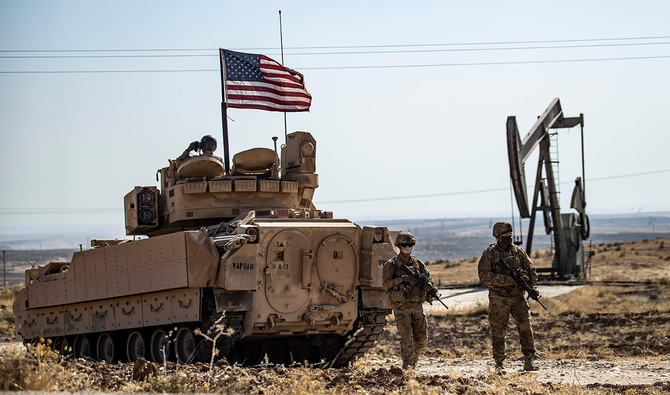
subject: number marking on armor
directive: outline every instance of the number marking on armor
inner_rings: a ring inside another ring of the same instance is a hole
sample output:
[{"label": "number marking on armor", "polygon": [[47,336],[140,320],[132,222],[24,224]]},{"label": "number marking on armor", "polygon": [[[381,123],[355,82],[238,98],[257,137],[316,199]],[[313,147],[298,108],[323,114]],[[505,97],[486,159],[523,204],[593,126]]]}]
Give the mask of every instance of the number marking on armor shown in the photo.
[{"label": "number marking on armor", "polygon": [[238,270],[252,270],[254,269],[254,265],[253,263],[239,262],[233,262],[233,269]]}]

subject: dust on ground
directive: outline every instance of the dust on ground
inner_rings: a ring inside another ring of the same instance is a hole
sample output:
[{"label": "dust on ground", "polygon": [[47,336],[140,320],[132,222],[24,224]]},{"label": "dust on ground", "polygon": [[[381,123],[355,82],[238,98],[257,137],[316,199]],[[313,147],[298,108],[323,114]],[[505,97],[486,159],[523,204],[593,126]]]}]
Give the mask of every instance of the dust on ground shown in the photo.
[{"label": "dust on ground", "polygon": [[[642,313],[612,314],[581,314],[570,312],[553,315],[533,315],[532,320],[538,354],[536,364],[541,370],[530,373],[523,373],[523,358],[519,345],[519,338],[515,323],[511,322],[508,328],[506,369],[507,373],[528,375],[539,381],[550,383],[564,383],[584,386],[593,384],[648,385],[658,382],[670,382],[670,340],[668,330],[670,312],[651,312]],[[416,368],[420,373],[472,378],[493,370],[493,362],[490,356],[490,335],[486,311],[482,310],[471,315],[433,315],[428,317],[429,339],[424,356]],[[391,321],[373,352],[378,355],[399,354],[399,336]],[[394,357],[369,362],[383,366],[400,366],[400,361]]]},{"label": "dust on ground", "polygon": [[[585,245],[586,255],[590,250],[593,254],[586,269],[587,279],[595,281],[620,280],[631,281],[648,281],[664,277],[670,277],[670,238],[656,238],[629,242],[618,242],[589,245]],[[475,284],[479,282],[477,273],[478,257],[453,260],[440,259],[426,262],[434,280],[445,286],[451,284]],[[532,252],[531,258],[537,268],[550,268],[553,257],[551,250],[546,249]]]},{"label": "dust on ground", "polygon": [[[473,308],[480,305],[484,305],[488,303],[488,289],[484,287],[478,287],[476,288],[469,288],[443,289],[439,290],[440,299],[451,309],[466,309]],[[541,296],[541,300],[544,304],[544,298],[552,298],[566,294],[582,287],[582,283],[577,285],[539,285],[537,288]],[[443,312],[444,307],[436,301],[431,305],[424,305],[424,309],[427,314]],[[537,303],[532,301],[529,303]]]},{"label": "dust on ground", "polygon": [[372,356],[340,370],[297,366],[289,367],[267,364],[251,367],[231,366],[223,363],[212,366],[201,363],[184,366],[169,362],[164,365],[152,364],[155,372],[153,376],[134,380],[134,364],[110,364],[85,360],[64,360],[58,366],[68,373],[70,382],[63,390],[188,393],[194,392],[269,394],[300,393],[304,394],[345,393],[385,394],[389,393],[526,394],[573,393],[616,394],[658,394],[670,391],[668,375],[670,364],[668,358],[653,358],[643,361],[634,358],[614,357],[595,360],[565,360],[541,357],[536,363],[541,369],[535,372],[522,372],[522,362],[517,359],[508,360],[504,374],[497,373],[488,359],[471,357],[449,359],[430,357],[421,360],[415,370],[403,371],[400,367],[401,361],[395,357],[383,358]]},{"label": "dust on ground", "polygon": [[[414,371],[402,371],[399,355],[399,337],[392,315],[383,334],[367,356],[344,369],[321,369],[317,367],[260,365],[252,367],[231,366],[224,362],[214,365],[211,371],[209,365],[199,363],[187,366],[170,363],[156,366],[155,376],[146,380],[133,380],[133,364],[110,364],[85,360],[66,359],[59,364],[89,386],[84,388],[104,391],[197,392],[219,392],[265,394],[301,392],[300,387],[310,389],[311,393],[410,393],[415,390],[455,393],[552,393],[571,388],[592,393],[625,393],[632,390],[639,394],[670,392],[670,311],[654,311],[621,313],[545,312],[532,307],[532,320],[538,352],[537,364],[539,371],[526,373],[522,371],[523,363],[516,326],[512,321],[508,329],[505,374],[499,375],[495,373],[490,355],[490,336],[486,308],[481,308],[457,313],[428,315],[429,340],[423,357]],[[639,285],[636,289],[620,288],[617,292],[647,293],[649,285]],[[0,338],[0,348],[10,345],[20,345],[18,339]],[[546,301],[550,309],[570,294]]]},{"label": "dust on ground", "polygon": [[[399,338],[392,315],[378,342],[364,358],[343,369],[321,369],[313,367],[263,365],[245,368],[222,363],[211,367],[201,363],[185,366],[170,363],[155,366],[157,374],[144,380],[133,380],[133,364],[110,364],[85,360],[66,359],[59,362],[69,384],[61,389],[108,391],[206,392],[270,394],[281,393],[443,393],[476,394],[499,393],[622,393],[641,394],[670,393],[670,291],[667,258],[670,254],[670,239],[596,246],[592,269],[594,277],[614,279],[641,280],[649,282],[635,285],[610,287],[585,285],[568,293],[553,297],[546,293],[542,300],[550,310],[546,312],[530,300],[539,371],[523,373],[518,333],[512,319],[508,328],[505,374],[495,374],[490,353],[490,334],[485,299],[482,304],[447,312],[436,310],[428,315],[429,340],[423,357],[415,370],[402,371],[399,355]],[[452,281],[464,283],[476,281],[476,259],[429,264],[430,271],[438,274],[454,269]],[[0,365],[8,354],[7,346],[21,346],[21,342],[9,335],[0,336]],[[539,266],[543,264],[541,251],[535,259]]]}]

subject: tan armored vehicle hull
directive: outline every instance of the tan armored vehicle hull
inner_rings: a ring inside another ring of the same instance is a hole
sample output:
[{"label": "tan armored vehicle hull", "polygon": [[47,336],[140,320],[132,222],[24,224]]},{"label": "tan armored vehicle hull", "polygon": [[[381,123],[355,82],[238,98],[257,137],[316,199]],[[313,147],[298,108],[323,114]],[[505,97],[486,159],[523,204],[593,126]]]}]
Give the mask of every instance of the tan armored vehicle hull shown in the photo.
[{"label": "tan armored vehicle hull", "polygon": [[[214,339],[218,350],[230,360],[246,364],[257,364],[266,355],[271,362],[282,363],[308,360],[338,366],[367,351],[382,331],[390,305],[381,283],[382,264],[394,254],[388,231],[381,227],[361,227],[346,220],[332,219],[332,213],[315,210],[310,202],[316,180],[313,162],[306,174],[290,173],[280,179],[264,179],[253,176],[220,176],[216,167],[203,170],[207,175],[194,181],[182,182],[169,174],[171,168],[161,169],[164,176],[160,195],[155,187],[138,187],[125,197],[127,233],[151,234],[150,238],[122,241],[93,241],[94,249],[75,253],[70,263],[59,262],[26,271],[26,288],[18,294],[14,307],[19,332],[27,342],[48,337],[63,354],[71,348],[75,356],[96,358],[113,362],[120,360],[131,361],[143,357],[158,362],[168,358],[184,363],[194,360],[210,360]],[[306,132],[297,143],[316,144]],[[237,181],[250,181],[241,186],[236,186]],[[150,215],[140,210],[153,210]]]}]

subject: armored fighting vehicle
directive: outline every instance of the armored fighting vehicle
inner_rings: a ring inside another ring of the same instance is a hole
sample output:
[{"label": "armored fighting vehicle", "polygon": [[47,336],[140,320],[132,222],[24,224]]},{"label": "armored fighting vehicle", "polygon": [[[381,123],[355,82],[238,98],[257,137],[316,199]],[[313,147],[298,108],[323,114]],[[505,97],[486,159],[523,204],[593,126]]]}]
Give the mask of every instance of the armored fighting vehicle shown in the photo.
[{"label": "armored fighting vehicle", "polygon": [[216,343],[217,357],[226,356],[228,360],[248,365],[261,362],[266,355],[270,363],[309,362],[337,367],[366,352],[382,332],[391,306],[382,287],[382,265],[395,254],[391,234],[385,227],[359,226],[345,219],[334,219],[332,212],[317,210],[311,200],[318,183],[315,140],[307,131],[289,134],[281,152],[281,163],[276,149],[256,148],[235,154],[230,172],[214,153],[216,142],[210,135],[194,142],[166,167],[159,170],[161,186],[137,186],[124,199],[126,232],[133,240],[91,240],[92,248],[74,253],[71,262],[54,262],[25,272],[26,287],[17,296],[14,309],[19,334],[29,343],[41,338],[50,339],[59,352],[111,362],[144,359],[160,363],[167,359],[185,363],[210,360]]}]

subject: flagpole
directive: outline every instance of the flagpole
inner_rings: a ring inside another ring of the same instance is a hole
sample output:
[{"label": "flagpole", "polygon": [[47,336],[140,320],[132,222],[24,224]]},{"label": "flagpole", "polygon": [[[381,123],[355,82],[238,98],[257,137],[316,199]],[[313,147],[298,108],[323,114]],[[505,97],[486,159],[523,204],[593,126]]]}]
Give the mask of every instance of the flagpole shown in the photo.
[{"label": "flagpole", "polygon": [[[281,10],[279,10],[280,35],[281,56],[282,58],[282,65],[284,65],[284,60],[283,39],[283,32],[281,14]],[[285,144],[287,144],[287,119],[286,112],[284,112],[284,117],[285,137]]]},{"label": "flagpole", "polygon": [[224,159],[225,174],[230,176],[229,155],[228,130],[227,115],[227,101],[226,76],[225,65],[224,50],[220,47],[220,70],[222,90],[222,101],[221,105],[222,115],[223,137]]}]

